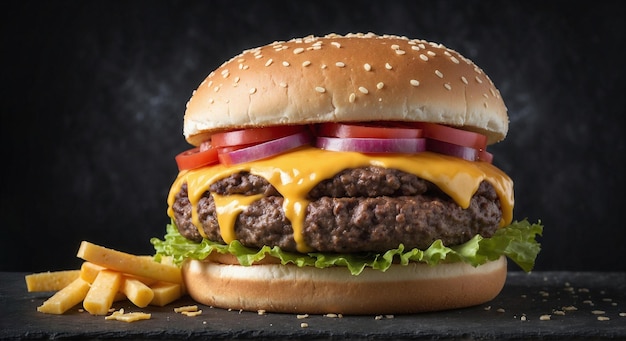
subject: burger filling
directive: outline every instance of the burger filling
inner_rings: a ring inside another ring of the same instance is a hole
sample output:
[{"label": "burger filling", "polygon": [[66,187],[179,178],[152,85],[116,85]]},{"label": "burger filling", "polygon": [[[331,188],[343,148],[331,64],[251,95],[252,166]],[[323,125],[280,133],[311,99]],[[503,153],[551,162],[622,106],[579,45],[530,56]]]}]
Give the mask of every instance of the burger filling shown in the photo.
[{"label": "burger filling", "polygon": [[[488,181],[483,181],[471,199],[469,207],[463,209],[452,199],[432,183],[407,172],[379,167],[370,166],[344,170],[329,179],[320,182],[307,194],[307,205],[302,232],[305,243],[315,252],[355,253],[360,252],[384,252],[401,244],[408,248],[427,249],[435,240],[441,240],[444,245],[453,246],[465,243],[477,235],[488,239],[496,232],[502,219],[501,204],[494,188]],[[255,248],[279,246],[284,251],[298,252],[290,221],[286,218],[283,208],[283,197],[265,178],[246,172],[239,172],[213,183],[197,203],[198,220],[207,239],[214,242],[225,243],[219,226],[214,195],[223,196],[239,195],[260,197],[238,214],[234,222],[235,237],[245,246]],[[187,185],[183,183],[172,206],[175,222],[180,234],[189,240],[200,242],[203,237],[192,220],[192,205],[188,197]]]}]

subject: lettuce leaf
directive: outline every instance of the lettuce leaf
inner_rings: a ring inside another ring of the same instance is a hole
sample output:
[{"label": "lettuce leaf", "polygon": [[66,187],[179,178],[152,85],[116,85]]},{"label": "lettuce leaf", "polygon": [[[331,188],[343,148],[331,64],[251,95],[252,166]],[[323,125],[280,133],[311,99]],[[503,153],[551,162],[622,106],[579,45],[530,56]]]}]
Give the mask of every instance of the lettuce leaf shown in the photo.
[{"label": "lettuce leaf", "polygon": [[278,247],[266,246],[260,249],[252,249],[244,246],[237,241],[224,245],[203,239],[200,243],[193,242],[180,235],[173,221],[167,225],[164,240],[152,237],[151,242],[155,248],[157,260],[164,256],[172,257],[176,264],[181,264],[185,258],[203,259],[213,252],[234,255],[242,265],[248,266],[268,255],[279,259],[282,264],[294,264],[298,266],[313,266],[320,268],[335,266],[344,266],[354,275],[358,275],[367,267],[385,272],[394,262],[406,265],[410,262],[422,262],[431,265],[454,262],[463,262],[476,266],[495,260],[504,254],[526,272],[531,271],[541,247],[535,238],[543,233],[543,226],[539,223],[531,224],[525,219],[500,229],[490,238],[483,238],[479,234],[464,244],[448,247],[438,240],[425,250],[415,249],[406,250],[402,244],[395,248],[382,253],[341,254],[315,252],[304,254],[283,251]]}]

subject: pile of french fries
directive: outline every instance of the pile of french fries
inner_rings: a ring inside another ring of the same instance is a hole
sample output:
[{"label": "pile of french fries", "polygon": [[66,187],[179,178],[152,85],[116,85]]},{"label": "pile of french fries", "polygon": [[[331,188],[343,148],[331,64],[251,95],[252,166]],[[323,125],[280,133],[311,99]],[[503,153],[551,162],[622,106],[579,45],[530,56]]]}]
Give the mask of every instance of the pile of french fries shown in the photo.
[{"label": "pile of french fries", "polygon": [[[36,309],[40,312],[52,314],[62,314],[82,301],[83,308],[92,315],[105,315],[110,312],[113,302],[126,299],[141,308],[151,305],[164,306],[180,298],[185,293],[180,268],[168,261],[156,262],[152,256],[138,256],[106,248],[83,240],[76,256],[84,260],[80,270],[71,270],[30,274],[25,277],[28,292],[47,291],[57,292]],[[146,314],[141,316],[146,319]]]}]

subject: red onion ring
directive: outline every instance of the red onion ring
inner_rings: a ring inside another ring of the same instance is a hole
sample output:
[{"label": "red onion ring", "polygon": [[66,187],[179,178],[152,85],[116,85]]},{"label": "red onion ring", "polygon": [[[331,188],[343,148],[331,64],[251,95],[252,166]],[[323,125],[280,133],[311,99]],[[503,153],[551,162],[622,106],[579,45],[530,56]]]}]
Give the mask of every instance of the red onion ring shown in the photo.
[{"label": "red onion ring", "polygon": [[307,131],[304,131],[266,142],[228,152],[218,154],[218,157],[221,163],[228,165],[243,163],[267,158],[310,143],[311,137]]},{"label": "red onion ring", "polygon": [[461,158],[470,161],[476,161],[478,157],[478,150],[468,147],[458,145],[446,142],[433,139],[427,139],[426,144],[426,150],[434,152],[449,155]]},{"label": "red onion ring", "polygon": [[417,153],[426,150],[426,139],[422,138],[401,138],[397,139],[379,138],[343,138],[317,137],[316,142],[316,147],[323,149],[335,151],[349,151],[365,153]]}]

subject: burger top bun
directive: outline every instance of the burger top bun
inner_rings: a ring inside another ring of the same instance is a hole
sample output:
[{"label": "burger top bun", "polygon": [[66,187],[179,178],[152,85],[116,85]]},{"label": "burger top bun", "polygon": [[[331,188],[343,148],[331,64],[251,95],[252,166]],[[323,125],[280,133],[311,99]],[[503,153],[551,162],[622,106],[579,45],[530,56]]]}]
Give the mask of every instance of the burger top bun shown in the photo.
[{"label": "burger top bun", "polygon": [[343,36],[332,34],[324,37],[307,37],[278,42],[245,51],[219,67],[202,82],[187,104],[184,120],[184,136],[190,144],[197,145],[210,138],[211,134],[219,131],[253,127],[327,122],[374,121],[421,121],[447,124],[487,135],[489,145],[505,138],[508,130],[507,110],[499,92],[489,78],[478,66],[458,53],[439,44],[393,36],[380,36],[372,34],[350,34]]}]

